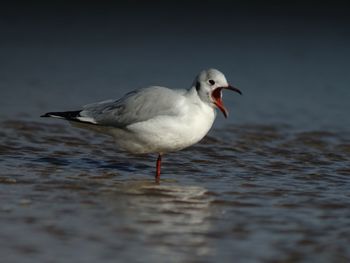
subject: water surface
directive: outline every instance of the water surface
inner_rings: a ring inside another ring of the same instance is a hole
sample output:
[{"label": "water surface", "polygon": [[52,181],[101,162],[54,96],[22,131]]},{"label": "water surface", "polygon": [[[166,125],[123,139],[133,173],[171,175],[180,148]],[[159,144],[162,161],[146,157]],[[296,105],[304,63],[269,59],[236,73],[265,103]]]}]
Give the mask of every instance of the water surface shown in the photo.
[{"label": "water surface", "polygon": [[156,185],[153,179],[156,156],[134,156],[117,151],[109,137],[97,136],[92,132],[81,130],[56,122],[47,123],[17,120],[2,122],[0,145],[1,155],[0,191],[1,195],[0,218],[2,229],[0,244],[4,262],[34,262],[115,261],[142,262],[146,261],[165,262],[229,262],[234,258],[247,262],[345,262],[349,260],[350,212],[349,178],[350,174],[350,137],[348,133],[320,131],[297,132],[286,125],[233,125],[215,130],[199,144],[181,152],[165,155],[161,185]]}]

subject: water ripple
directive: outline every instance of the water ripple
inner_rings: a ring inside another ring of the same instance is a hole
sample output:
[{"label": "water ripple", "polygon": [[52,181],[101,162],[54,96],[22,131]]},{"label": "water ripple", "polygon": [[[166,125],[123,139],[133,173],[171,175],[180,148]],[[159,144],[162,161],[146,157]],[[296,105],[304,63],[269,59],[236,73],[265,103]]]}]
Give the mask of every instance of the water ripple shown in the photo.
[{"label": "water ripple", "polygon": [[302,261],[325,262],[350,261],[350,254],[347,246],[350,242],[350,195],[348,190],[350,182],[350,135],[344,132],[314,131],[298,131],[286,125],[249,125],[231,126],[215,130],[200,143],[186,150],[164,156],[162,180],[160,186],[153,183],[155,155],[137,156],[119,152],[110,138],[66,125],[10,120],[1,123],[0,138],[0,197],[2,201],[0,205],[2,232],[0,239],[1,251],[8,254],[31,256],[29,262],[47,261],[55,252],[46,250],[48,246],[62,255],[62,260],[66,260],[84,246],[84,254],[97,261],[116,257],[125,261],[139,254],[146,261],[168,262],[211,261],[227,258],[240,258],[256,262],[297,262]]}]

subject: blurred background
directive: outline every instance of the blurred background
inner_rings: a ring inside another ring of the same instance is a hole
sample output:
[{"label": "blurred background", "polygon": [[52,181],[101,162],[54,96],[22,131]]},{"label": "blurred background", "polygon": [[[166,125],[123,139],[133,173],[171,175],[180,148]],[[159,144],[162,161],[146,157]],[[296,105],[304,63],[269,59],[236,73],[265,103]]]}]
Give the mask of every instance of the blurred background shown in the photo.
[{"label": "blurred background", "polygon": [[[252,1],[117,1],[60,1],[38,2],[21,2],[1,3],[0,13],[0,119],[23,118],[37,120],[39,115],[47,111],[74,110],[87,103],[118,97],[133,89],[150,85],[162,85],[174,88],[189,88],[198,71],[211,67],[221,70],[232,84],[240,88],[245,95],[241,97],[226,91],[224,100],[231,113],[229,123],[285,123],[301,129],[346,129],[350,123],[349,112],[350,88],[350,18],[346,4],[318,2]],[[217,125],[223,124],[223,119],[220,115]]]}]

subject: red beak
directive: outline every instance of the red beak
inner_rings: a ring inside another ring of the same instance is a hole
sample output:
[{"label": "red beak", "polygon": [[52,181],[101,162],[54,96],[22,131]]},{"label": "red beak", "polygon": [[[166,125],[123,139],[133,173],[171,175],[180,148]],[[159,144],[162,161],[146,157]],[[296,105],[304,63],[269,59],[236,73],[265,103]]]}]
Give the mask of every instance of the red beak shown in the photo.
[{"label": "red beak", "polygon": [[225,117],[226,119],[228,115],[228,112],[226,108],[224,107],[222,99],[222,89],[228,89],[236,92],[242,95],[242,93],[239,89],[229,85],[230,86],[223,87],[219,87],[213,90],[211,95],[214,101],[214,104],[221,110]]}]

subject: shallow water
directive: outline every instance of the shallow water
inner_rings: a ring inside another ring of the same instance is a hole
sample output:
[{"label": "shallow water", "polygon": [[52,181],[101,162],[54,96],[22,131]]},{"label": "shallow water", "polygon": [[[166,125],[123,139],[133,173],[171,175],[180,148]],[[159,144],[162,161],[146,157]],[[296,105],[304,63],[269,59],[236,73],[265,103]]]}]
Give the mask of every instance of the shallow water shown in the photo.
[{"label": "shallow water", "polygon": [[0,147],[0,195],[1,253],[3,262],[71,262],[76,261],[93,262],[117,260],[131,262],[230,262],[235,258],[248,262],[348,262],[350,255],[348,247],[350,240],[350,195],[348,190],[350,181],[350,137],[348,133],[320,131],[297,131],[286,125],[230,125],[224,128],[215,130],[199,144],[181,152],[165,155],[161,185],[156,185],[153,180],[155,160],[156,156],[133,156],[117,151],[110,138],[55,122],[46,123],[18,120],[1,122]]}]

